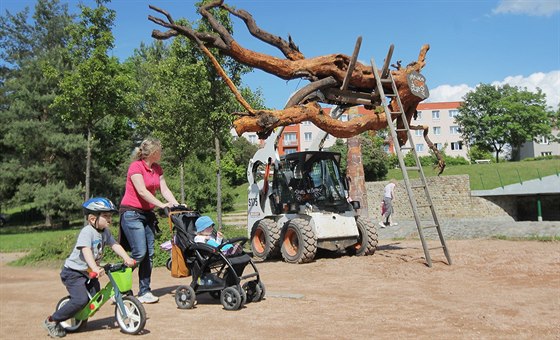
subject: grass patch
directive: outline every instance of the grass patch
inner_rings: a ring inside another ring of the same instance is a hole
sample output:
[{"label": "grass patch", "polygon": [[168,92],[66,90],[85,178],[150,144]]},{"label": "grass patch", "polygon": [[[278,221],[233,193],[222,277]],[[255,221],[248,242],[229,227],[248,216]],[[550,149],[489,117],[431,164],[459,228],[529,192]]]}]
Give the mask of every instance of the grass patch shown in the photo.
[{"label": "grass patch", "polygon": [[[525,162],[509,162],[485,164],[477,164],[450,166],[447,166],[442,176],[461,175],[465,174],[469,176],[471,190],[485,190],[492,189],[511,184],[519,183],[525,181],[551,175],[558,175],[560,171],[560,161],[559,159]],[[400,169],[390,169],[387,175],[387,178],[403,179],[402,173]],[[428,167],[424,167],[424,172],[427,177],[436,176],[438,172]],[[411,179],[418,178],[418,171],[409,171],[408,174]]]},{"label": "grass patch", "polygon": [[4,233],[0,234],[0,252],[20,252],[31,251],[40,247],[44,243],[56,242],[69,236],[76,238],[79,232],[80,228],[64,230],[52,230],[50,231],[46,230],[30,232],[22,229],[19,233],[15,232],[16,228],[8,234]]}]

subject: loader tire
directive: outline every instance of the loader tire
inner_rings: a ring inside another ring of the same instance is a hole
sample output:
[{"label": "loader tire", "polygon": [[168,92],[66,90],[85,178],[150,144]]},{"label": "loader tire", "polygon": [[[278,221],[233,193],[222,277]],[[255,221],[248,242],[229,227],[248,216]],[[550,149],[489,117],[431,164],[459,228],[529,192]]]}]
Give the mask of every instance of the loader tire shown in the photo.
[{"label": "loader tire", "polygon": [[375,225],[371,222],[359,216],[356,221],[359,234],[357,243],[349,249],[350,253],[356,256],[365,256],[372,255],[375,253],[378,242],[378,238],[377,231]]},{"label": "loader tire", "polygon": [[280,252],[280,229],[274,220],[265,218],[258,222],[258,223],[253,229],[251,235],[251,245],[254,258],[255,257],[262,260],[271,259],[278,256]]},{"label": "loader tire", "polygon": [[298,218],[290,220],[282,234],[281,252],[284,260],[289,263],[307,263],[313,260],[317,251],[317,238],[308,220]]}]

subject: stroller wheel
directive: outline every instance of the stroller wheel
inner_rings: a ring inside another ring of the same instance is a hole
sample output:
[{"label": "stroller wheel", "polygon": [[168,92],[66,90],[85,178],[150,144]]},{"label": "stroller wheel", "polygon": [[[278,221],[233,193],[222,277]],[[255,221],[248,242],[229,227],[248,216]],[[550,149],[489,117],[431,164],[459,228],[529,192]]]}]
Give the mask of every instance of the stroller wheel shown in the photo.
[{"label": "stroller wheel", "polygon": [[196,297],[194,290],[191,286],[182,285],[177,287],[175,295],[175,301],[179,309],[189,309],[193,308],[195,303]]},{"label": "stroller wheel", "polygon": [[171,271],[172,261],[172,260],[173,259],[169,258],[166,263],[166,268],[170,271]]},{"label": "stroller wheel", "polygon": [[238,310],[242,305],[242,297],[238,290],[235,286],[231,286],[224,289],[221,294],[220,299],[222,304],[226,310]]},{"label": "stroller wheel", "polygon": [[258,281],[248,281],[250,282],[246,282],[243,286],[243,290],[245,291],[247,297],[247,301],[252,302],[258,302],[262,300],[264,298],[265,292],[264,284],[262,282]]}]

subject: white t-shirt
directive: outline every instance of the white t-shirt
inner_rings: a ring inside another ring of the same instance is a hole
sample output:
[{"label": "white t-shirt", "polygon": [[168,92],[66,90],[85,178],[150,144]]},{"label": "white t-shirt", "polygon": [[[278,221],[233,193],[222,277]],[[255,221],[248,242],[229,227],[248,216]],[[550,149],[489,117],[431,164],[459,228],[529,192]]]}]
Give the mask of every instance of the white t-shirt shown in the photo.
[{"label": "white t-shirt", "polygon": [[392,196],[392,192],[396,186],[395,183],[390,183],[386,185],[384,189],[384,197],[390,198],[394,198]]}]

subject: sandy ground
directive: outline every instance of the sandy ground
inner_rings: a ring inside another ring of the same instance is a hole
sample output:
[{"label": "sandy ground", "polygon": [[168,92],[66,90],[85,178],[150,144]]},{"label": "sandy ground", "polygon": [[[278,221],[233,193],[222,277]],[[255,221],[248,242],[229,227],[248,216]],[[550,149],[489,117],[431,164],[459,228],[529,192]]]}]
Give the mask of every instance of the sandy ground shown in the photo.
[{"label": "sandy ground", "polygon": [[[226,339],[230,338],[265,339],[298,339],[305,338],[353,339],[366,338],[481,339],[510,338],[560,339],[560,242],[473,240],[447,241],[454,264],[448,266],[440,249],[432,251],[433,267],[429,268],[424,264],[422,247],[418,240],[394,241],[381,241],[376,255],[365,257],[320,257],[315,262],[304,265],[293,265],[280,262],[257,263],[267,290],[265,301],[248,304],[240,311],[225,311],[221,304],[204,295],[199,296],[197,307],[190,310],[177,310],[173,297],[174,288],[191,280],[172,278],[166,268],[157,268],[153,276],[153,292],[161,298],[159,303],[145,306],[148,316],[146,327],[139,337],[148,339]],[[57,301],[66,293],[59,279],[59,270],[50,268],[16,268],[1,264],[0,269],[0,339],[38,339],[47,337],[41,326],[43,319],[52,312]],[[107,304],[89,322],[86,332],[68,335],[67,339],[125,339],[114,321],[114,306]],[[15,255],[1,254],[2,263],[12,259]]]}]

